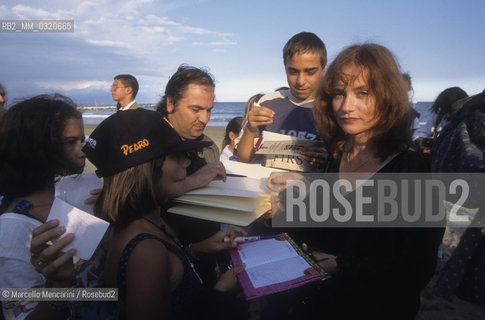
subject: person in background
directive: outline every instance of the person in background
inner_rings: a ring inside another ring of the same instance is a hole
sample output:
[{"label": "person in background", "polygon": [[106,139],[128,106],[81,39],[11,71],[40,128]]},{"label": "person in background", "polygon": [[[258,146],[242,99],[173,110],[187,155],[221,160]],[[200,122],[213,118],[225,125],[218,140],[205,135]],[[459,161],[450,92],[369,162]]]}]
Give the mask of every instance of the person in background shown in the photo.
[{"label": "person in background", "polygon": [[[63,268],[60,273],[46,281],[42,275],[36,272],[36,268],[41,269],[45,266],[44,261],[37,259],[35,268],[31,263],[36,253],[32,255],[29,247],[32,230],[45,222],[49,214],[54,198],[56,180],[63,176],[81,173],[85,163],[85,155],[81,150],[84,139],[84,133],[82,117],[75,104],[69,99],[60,95],[40,95],[20,102],[10,107],[0,121],[0,194],[4,195],[0,212],[0,288],[32,288],[36,287],[63,288],[71,286],[73,271],[72,267]],[[38,302],[25,300],[20,301],[4,300],[2,304],[2,312],[6,319],[62,319],[68,315],[69,309],[66,303],[47,301]],[[58,226],[58,221],[53,221],[57,237],[66,231],[63,227]],[[72,239],[72,235],[66,235],[57,246],[61,246]],[[66,252],[67,261],[72,258],[76,251],[72,249]]]},{"label": "person in background", "polygon": [[[258,131],[264,130],[293,136],[301,138],[314,140],[318,139],[312,109],[314,101],[315,89],[321,76],[323,75],[327,61],[327,54],[325,46],[321,39],[313,33],[307,32],[301,32],[289,39],[283,49],[283,61],[290,90],[280,90],[262,97],[258,102],[261,107],[250,109],[248,124],[245,128],[241,139],[237,147],[238,161],[249,163],[254,158],[254,139]],[[322,147],[316,148],[309,148],[302,152],[301,157],[285,156],[268,156],[264,162],[266,166],[299,171],[306,171],[322,166],[327,156],[327,151]]]},{"label": "person in background", "polygon": [[[163,98],[157,105],[157,110],[167,119],[183,140],[207,141],[212,143],[201,150],[195,150],[190,153],[191,164],[188,169],[188,175],[184,185],[184,191],[188,191],[205,186],[211,181],[215,179],[225,180],[225,168],[219,161],[219,149],[208,136],[204,135],[203,132],[210,118],[211,111],[213,107],[215,82],[211,74],[201,69],[185,65],[181,65],[168,81]],[[118,99],[118,91],[128,101],[133,101],[135,95],[138,88],[135,78],[129,75],[118,75],[112,85],[113,100]],[[93,197],[87,199],[86,204],[95,201],[99,190],[92,190]],[[131,79],[131,85],[127,81],[122,79]],[[130,85],[137,89],[131,89]]]},{"label": "person in background", "polygon": [[419,123],[420,113],[415,110],[414,105],[415,107],[415,103],[413,100],[414,90],[412,86],[411,77],[408,73],[402,73],[402,75],[407,85],[409,103],[411,108],[410,111],[410,116],[413,120],[412,125],[413,139],[414,140],[417,138],[414,134],[419,127]]},{"label": "person in background", "polygon": [[[113,100],[117,102],[116,109],[117,107],[117,112],[121,111],[132,110],[137,109],[142,107],[136,103],[135,98],[138,92],[139,88],[138,82],[135,77],[129,74],[121,74],[115,76],[112,84],[110,90]],[[84,200],[84,204],[90,205],[94,204],[99,194],[100,189],[94,189],[90,191],[90,197]]]},{"label": "person in background", "polygon": [[408,94],[408,100],[410,104],[411,107],[413,107],[414,103],[413,101],[414,91],[410,74],[406,72],[405,71],[402,75],[404,79],[407,86]]},{"label": "person in background", "polygon": [[416,137],[415,141],[420,148],[428,154],[432,145],[433,141],[455,112],[452,107],[455,102],[461,99],[468,97],[468,94],[462,89],[458,87],[450,87],[441,92],[433,103],[430,109],[431,112],[425,125],[419,128],[416,132]]},{"label": "person in background", "polygon": [[241,125],[244,117],[235,117],[231,119],[226,127],[225,134],[222,144],[222,151],[220,157],[221,161],[225,159],[231,160],[235,160],[238,158],[235,154],[235,140],[238,136],[241,129]]},{"label": "person in background", "polygon": [[136,109],[142,107],[136,103],[135,98],[138,92],[139,88],[138,82],[135,77],[129,74],[121,74],[115,76],[113,83],[110,90],[112,95],[113,100],[117,102],[116,107],[118,111],[123,111],[131,109]]},{"label": "person in background", "polygon": [[0,107],[4,107],[6,103],[6,93],[4,88],[2,84],[0,82]]},{"label": "person in background", "polygon": [[229,311],[233,319],[242,317],[231,304],[232,298],[222,293],[235,290],[238,284],[236,276],[245,267],[241,265],[225,272],[211,290],[204,287],[189,258],[235,248],[239,245],[234,240],[237,233],[248,235],[241,228],[233,228],[218,232],[207,239],[187,246],[182,245],[177,235],[165,219],[164,204],[170,199],[183,194],[187,168],[191,162],[186,153],[211,144],[205,141],[183,140],[161,114],[153,111],[140,109],[114,114],[102,122],[92,133],[89,141],[96,141],[85,145],[83,149],[90,161],[96,166],[98,174],[104,178],[103,187],[95,205],[96,214],[107,218],[112,224],[108,232],[106,241],[108,248],[105,270],[107,286],[119,288],[120,317],[126,319],[159,319],[163,318],[186,319],[226,319]]},{"label": "person in background", "polygon": [[6,111],[5,107],[6,103],[6,93],[4,88],[0,82],[0,118],[5,111]]},{"label": "person in background", "polygon": [[[447,310],[450,318],[465,318],[463,314],[456,314],[460,310],[453,307],[459,299],[467,301],[467,318],[473,318],[474,310],[479,311],[483,316],[485,309],[485,230],[484,226],[485,218],[483,203],[484,195],[483,179],[479,176],[485,172],[485,91],[460,100],[454,104],[451,118],[435,140],[430,154],[431,164],[433,172],[452,173],[459,173],[461,179],[465,179],[469,185],[466,204],[462,205],[461,210],[469,210],[465,208],[475,208],[468,212],[478,211],[471,215],[472,219],[469,225],[462,223],[462,233],[458,242],[443,242],[443,249],[440,255],[441,265],[436,281],[433,286],[433,295],[444,299],[434,299],[428,302],[435,304],[422,311],[433,311],[438,304],[440,309]],[[456,233],[456,228],[449,228],[447,232]]]},{"label": "person in background", "polygon": [[249,117],[249,113],[252,109],[254,105],[254,103],[261,99],[264,95],[265,94],[259,93],[258,93],[249,98],[249,99],[245,107],[245,110],[243,120],[242,122],[241,129],[245,127],[247,125]]},{"label": "person in background", "polygon": [[[238,135],[236,139],[235,140],[235,150],[237,154],[237,151],[238,145],[240,141],[243,134],[244,128],[247,126],[249,117],[249,113],[252,109],[253,108],[255,103],[265,95],[261,93],[259,93],[250,97],[246,104],[245,109],[244,115],[240,126],[240,130]],[[252,162],[259,163],[263,160],[257,157],[253,157],[251,161]],[[234,159],[237,160],[237,157]]]}]

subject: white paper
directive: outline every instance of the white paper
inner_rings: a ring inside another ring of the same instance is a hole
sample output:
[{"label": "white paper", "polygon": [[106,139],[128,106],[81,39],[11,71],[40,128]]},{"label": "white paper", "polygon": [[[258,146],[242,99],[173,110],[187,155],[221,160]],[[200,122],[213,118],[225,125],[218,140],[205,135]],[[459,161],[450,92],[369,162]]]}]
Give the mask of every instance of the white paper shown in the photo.
[{"label": "white paper", "polygon": [[251,164],[228,160],[226,159],[221,162],[225,165],[226,173],[243,175],[249,178],[258,179],[267,179],[272,172],[286,172],[286,170],[276,169],[263,166],[259,164]]},{"label": "white paper", "polygon": [[231,197],[215,195],[189,195],[185,194],[177,198],[177,202],[182,203],[204,206],[228,209],[246,211],[251,212],[266,202],[270,202],[271,200],[270,196],[266,194],[261,195],[257,198],[249,197]]},{"label": "white paper", "polygon": [[66,251],[72,248],[76,248],[76,256],[84,260],[89,260],[103,237],[109,225],[109,223],[92,215],[74,207],[58,198],[55,198],[54,202],[51,208],[47,221],[58,219],[60,222],[59,226],[64,226],[66,229],[66,233],[74,233],[74,240],[62,250]]},{"label": "white paper", "polygon": [[265,286],[295,279],[304,275],[304,271],[311,267],[295,250],[288,241],[281,241],[274,239],[268,239],[259,241],[251,242],[241,245],[242,249],[238,252],[241,258],[242,262],[246,264],[246,271],[251,282],[255,288]]},{"label": "white paper", "polygon": [[227,177],[226,182],[220,180],[212,181],[205,187],[193,190],[185,193],[185,194],[204,195],[218,195],[242,197],[249,197],[256,198],[262,194],[271,192],[266,186],[266,179],[256,179],[241,177]]},{"label": "white paper", "polygon": [[254,267],[249,269],[245,269],[254,288],[258,288],[291,280],[298,278],[304,275],[305,270],[311,267],[300,255],[289,259],[277,261]]},{"label": "white paper", "polygon": [[266,212],[271,209],[271,203],[266,203],[251,212],[213,207],[209,207],[197,205],[183,204],[179,204],[168,209],[168,212],[201,219],[240,226],[247,226]]},{"label": "white paper", "polygon": [[271,262],[297,256],[298,254],[288,241],[281,241],[274,239],[268,239],[259,241],[249,242],[241,245],[242,249],[238,251],[241,258],[242,262],[246,264],[246,268],[249,268]]},{"label": "white paper", "polygon": [[301,151],[304,147],[313,146],[321,146],[322,142],[318,140],[312,140],[299,138],[287,135],[280,134],[266,131],[263,131],[263,139],[262,143],[260,147],[256,152],[256,154],[264,154],[291,155],[295,156],[300,155]]},{"label": "white paper", "polygon": [[93,205],[88,205],[84,204],[84,200],[91,196],[89,192],[92,190],[101,188],[101,180],[94,173],[85,174],[73,175],[65,177],[56,183],[56,197],[62,200],[83,211],[93,214]]}]

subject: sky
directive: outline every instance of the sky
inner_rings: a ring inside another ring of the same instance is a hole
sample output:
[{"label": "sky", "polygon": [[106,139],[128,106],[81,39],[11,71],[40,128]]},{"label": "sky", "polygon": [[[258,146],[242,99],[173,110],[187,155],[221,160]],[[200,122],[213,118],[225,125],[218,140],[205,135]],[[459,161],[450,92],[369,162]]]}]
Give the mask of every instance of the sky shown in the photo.
[{"label": "sky", "polygon": [[283,66],[282,49],[287,40],[300,31],[314,32],[323,40],[327,48],[329,63],[344,48],[352,44],[372,42],[386,46],[393,52],[403,71],[411,74],[415,101],[433,101],[442,90],[452,86],[459,86],[471,95],[481,92],[485,87],[485,1],[481,0],[354,0],[273,1],[261,0],[115,0],[62,1],[56,0],[31,1],[21,0],[0,0],[0,20],[15,20],[74,19],[74,33],[0,33],[0,81],[6,89],[9,103],[37,94],[58,92],[70,97],[79,104],[113,104],[109,90],[115,75],[126,73],[134,75],[139,80],[140,90],[136,99],[140,103],[157,103],[163,94],[166,83],[181,63],[207,68],[216,78],[216,102],[243,102],[256,93],[267,93],[287,84]]}]

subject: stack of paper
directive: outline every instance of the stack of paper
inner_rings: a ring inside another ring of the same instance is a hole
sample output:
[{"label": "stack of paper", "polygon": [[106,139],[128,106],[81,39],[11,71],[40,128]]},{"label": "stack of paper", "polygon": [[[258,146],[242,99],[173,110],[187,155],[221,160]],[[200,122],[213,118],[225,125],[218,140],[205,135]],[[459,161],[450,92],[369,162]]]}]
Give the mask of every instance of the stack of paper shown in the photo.
[{"label": "stack of paper", "polygon": [[241,177],[227,177],[226,182],[218,181],[211,182],[207,187],[193,190],[178,198],[174,201],[181,203],[167,210],[170,212],[196,218],[241,226],[247,226],[266,212],[271,209],[271,195],[260,187],[261,180]]},{"label": "stack of paper", "polygon": [[241,163],[233,161],[223,162],[226,168],[226,173],[241,175],[237,177],[228,176],[226,182],[220,181],[212,181],[208,186],[188,192],[182,196],[175,199],[179,204],[169,209],[169,212],[196,218],[241,226],[246,226],[271,209],[271,196],[270,191],[266,186],[266,181],[272,171],[282,171],[263,167],[259,165]]}]

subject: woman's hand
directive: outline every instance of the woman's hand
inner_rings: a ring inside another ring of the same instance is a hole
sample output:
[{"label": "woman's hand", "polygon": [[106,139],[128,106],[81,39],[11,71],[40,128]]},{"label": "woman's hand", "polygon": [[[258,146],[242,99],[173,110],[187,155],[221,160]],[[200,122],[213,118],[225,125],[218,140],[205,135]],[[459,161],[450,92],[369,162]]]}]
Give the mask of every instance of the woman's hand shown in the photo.
[{"label": "woman's hand", "polygon": [[322,147],[304,147],[301,151],[300,156],[306,161],[313,167],[316,168],[321,168],[326,162],[328,158],[328,152]]},{"label": "woman's hand", "polygon": [[272,172],[269,177],[267,181],[266,185],[271,191],[279,193],[288,187],[288,182],[296,180],[301,181],[308,183],[308,182],[304,177],[304,176],[298,173],[292,172]]},{"label": "woman's hand", "polygon": [[331,274],[335,273],[339,271],[337,261],[337,256],[318,251],[315,251],[309,248],[309,246],[305,243],[303,243],[302,246],[303,251],[312,256],[317,263],[327,272]]},{"label": "woman's hand", "polygon": [[33,230],[31,244],[31,264],[35,267],[36,271],[44,275],[53,287],[63,288],[64,287],[70,287],[75,277],[74,265],[72,259],[76,250],[73,248],[64,253],[60,252],[64,247],[73,241],[75,235],[71,234],[67,234],[62,238],[58,240],[52,245],[46,243],[58,238],[65,233],[65,227],[59,227],[59,220],[55,219],[47,222]]},{"label": "woman's hand", "polygon": [[238,286],[238,281],[236,276],[245,269],[245,264],[241,264],[241,265],[236,266],[222,274],[213,288],[221,292],[228,292],[236,290]]},{"label": "woman's hand", "polygon": [[246,236],[248,235],[244,229],[237,227],[232,227],[227,229],[219,231],[211,237],[199,242],[192,245],[191,249],[193,254],[207,254],[214,253],[235,248],[240,248],[238,243],[235,240],[236,237],[241,235]]},{"label": "woman's hand", "polygon": [[[284,201],[285,197],[280,199],[280,193],[286,189],[288,185],[296,181],[300,181],[304,183],[306,187],[304,190],[309,190],[309,181],[302,175],[298,173],[292,172],[272,172],[267,180],[266,185],[270,190],[276,193],[272,195],[271,200],[272,209],[263,215],[262,218],[267,220],[271,219],[275,215],[281,214],[285,212],[286,208]],[[299,191],[301,189],[296,186],[295,190]]]},{"label": "woman's hand", "polygon": [[101,189],[93,189],[89,191],[90,197],[89,197],[84,200],[84,204],[89,205],[94,205],[96,202],[98,198],[101,193]]}]

